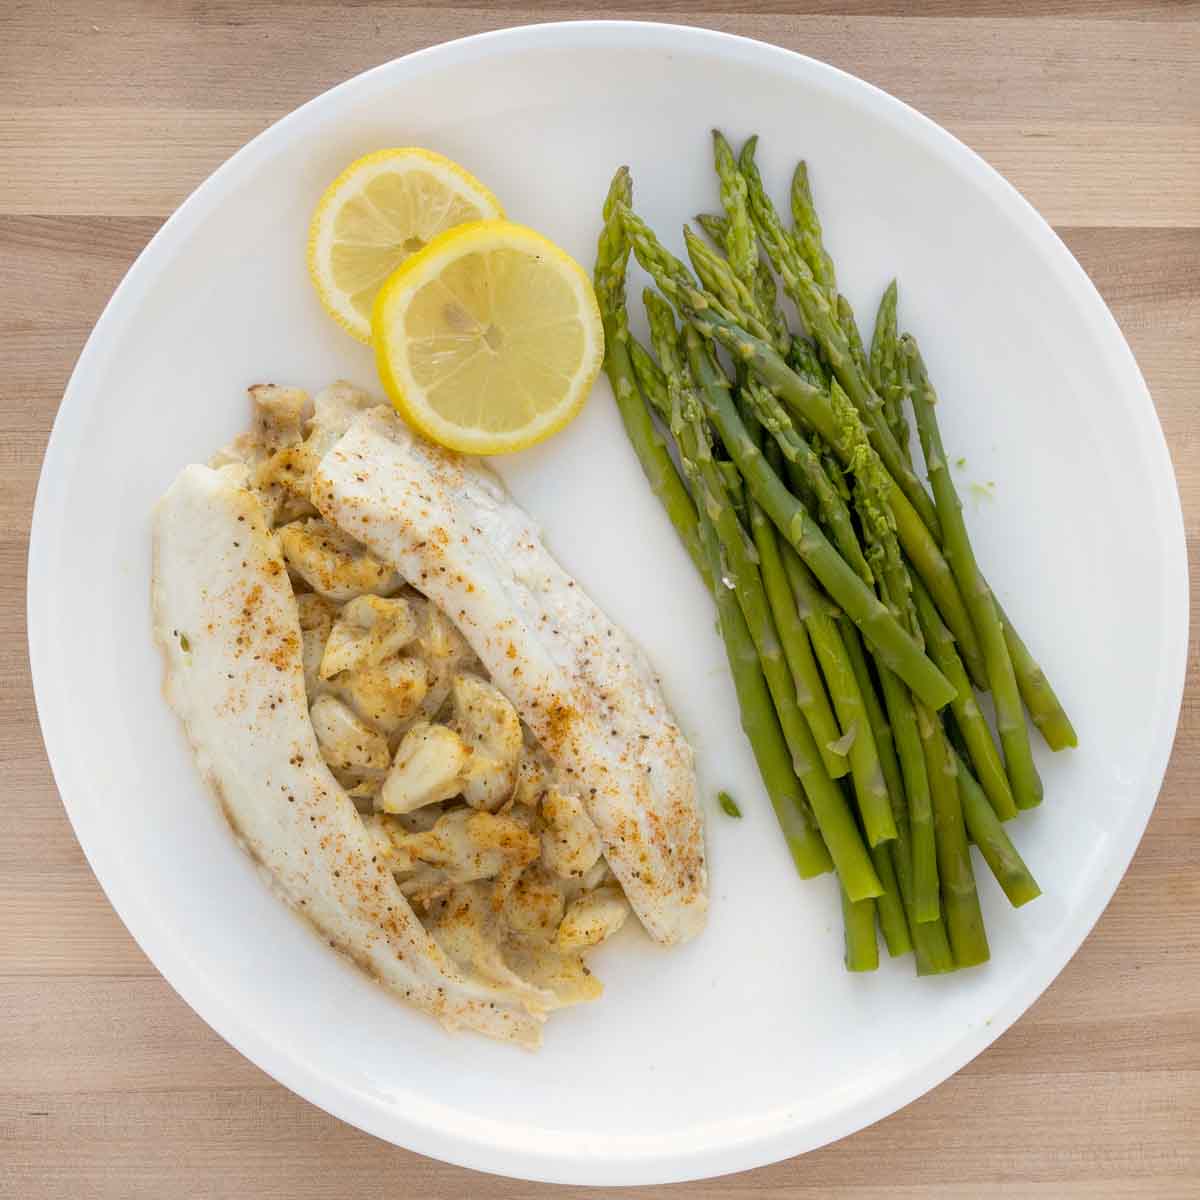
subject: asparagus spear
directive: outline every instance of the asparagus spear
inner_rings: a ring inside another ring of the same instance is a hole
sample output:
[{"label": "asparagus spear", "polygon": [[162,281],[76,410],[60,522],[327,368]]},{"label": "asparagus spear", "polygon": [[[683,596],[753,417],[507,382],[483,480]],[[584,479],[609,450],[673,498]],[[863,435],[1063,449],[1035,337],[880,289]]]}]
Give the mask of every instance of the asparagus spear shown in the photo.
[{"label": "asparagus spear", "polygon": [[785,565],[798,609],[805,620],[827,683],[841,729],[849,742],[847,753],[861,818],[871,846],[877,846],[896,837],[894,817],[874,738],[851,662],[837,624],[825,610],[825,603],[810,572],[797,556]]},{"label": "asparagus spear", "polygon": [[956,762],[939,720],[926,714],[920,730],[933,802],[939,875],[949,937],[956,965],[962,967],[981,964],[989,959],[989,950],[973,874],[960,797]]},{"label": "asparagus spear", "polygon": [[764,188],[754,159],[757,139],[752,137],[745,145],[737,162],[747,186],[749,206],[763,247],[788,296],[795,302],[810,333],[821,347],[830,366],[855,405],[867,427],[872,444],[892,476],[935,536],[939,535],[938,518],[927,493],[905,459],[881,414],[881,402],[860,370],[836,315],[836,305],[819,285],[784,227]]},{"label": "asparagus spear", "polygon": [[808,443],[795,428],[790,417],[770,392],[752,379],[741,391],[757,421],[772,438],[786,459],[789,481],[799,488],[801,498],[811,495],[821,521],[829,531],[840,554],[863,582],[869,586],[873,583],[873,576],[855,530],[848,507],[830,480],[824,465]]},{"label": "asparagus spear", "polygon": [[739,323],[737,317],[753,318],[753,314],[732,314],[722,301],[699,288],[684,265],[667,252],[648,227],[626,206],[620,211],[638,260],[681,314],[707,338],[721,342],[836,452],[840,460],[882,490],[895,520],[897,536],[914,565],[925,580],[957,642],[973,679],[986,686],[978,642],[953,576],[932,534],[867,443],[861,446],[844,412],[837,412],[830,392],[796,374],[770,344]]},{"label": "asparagus spear", "polygon": [[669,397],[667,393],[666,381],[660,368],[649,352],[631,333],[627,339],[627,345],[636,380],[648,405],[668,427],[671,418]]},{"label": "asparagus spear", "polygon": [[763,583],[795,685],[797,701],[808,723],[827,771],[832,778],[841,778],[850,769],[846,756],[835,747],[841,736],[813,652],[806,629],[797,608],[774,529],[760,506],[754,504],[751,508],[752,535],[758,552]]},{"label": "asparagus spear", "polygon": [[713,129],[712,134],[714,166],[718,177],[722,206],[728,221],[725,244],[725,249],[734,273],[744,281],[749,282],[755,272],[759,256],[756,232],[749,214],[746,180],[740,174],[732,149],[720,131]]},{"label": "asparagus spear", "polygon": [[713,590],[721,632],[738,700],[742,727],[754,754],[767,793],[800,878],[810,878],[827,872],[834,866],[793,768],[791,755],[776,713],[754,643],[735,594],[720,582],[722,567],[719,543],[711,522],[703,513],[699,516],[700,538],[705,550],[708,574],[719,581]]},{"label": "asparagus spear", "polygon": [[929,652],[956,689],[957,695],[951,702],[952,711],[979,779],[997,817],[1007,821],[1018,814],[1007,777],[989,727],[975,699],[951,634],[942,621],[931,599],[918,579],[913,584],[914,600]]},{"label": "asparagus spear", "polygon": [[957,969],[944,920],[940,914],[933,920],[922,922],[916,921],[914,881],[912,871],[912,848],[907,820],[898,823],[898,840],[891,845],[894,867],[904,906],[913,947],[917,975],[922,976],[952,972]]},{"label": "asparagus spear", "polygon": [[[754,417],[778,444],[788,462],[789,481],[799,488],[801,500],[813,499],[822,522],[828,528],[841,555],[869,587],[874,580],[854,529],[848,509],[827,476],[824,466],[806,441],[796,430],[788,413],[770,391],[754,380],[749,380],[740,391],[741,398],[747,402]],[[761,316],[749,287],[736,276],[732,261],[727,262],[685,229],[684,234],[692,264],[705,286],[734,311],[754,310]],[[737,222],[731,216],[728,220],[729,230],[737,229],[748,222]],[[719,133],[716,137],[718,149],[724,145]],[[753,238],[752,229],[747,236]]]},{"label": "asparagus spear", "polygon": [[697,224],[717,249],[724,251],[726,247],[726,240],[728,229],[728,218],[723,214],[701,213],[696,215],[695,220]]},{"label": "asparagus spear", "polygon": [[[758,588],[743,589],[735,585],[735,590],[759,653],[759,657],[796,771],[844,889],[857,901],[875,897],[882,890],[854,819],[839,789],[825,769],[810,730],[796,703],[792,681],[770,622],[770,612],[759,583]],[[741,562],[735,572],[747,573],[754,569]]]},{"label": "asparagus spear", "polygon": [[604,223],[599,241],[594,272],[595,291],[601,312],[605,337],[605,367],[624,426],[651,488],[662,504],[694,564],[711,587],[706,560],[700,545],[695,508],[639,393],[629,352],[628,316],[625,301],[625,279],[630,247],[617,213],[618,205],[630,203],[631,182],[627,167],[616,172],[604,205]]},{"label": "asparagus spear", "polygon": [[1041,668],[1035,660],[1001,606],[993,595],[1016,676],[1022,699],[1029,711],[1033,722],[1053,752],[1078,745],[1076,733],[1068,717]]},{"label": "asparagus spear", "polygon": [[[1035,723],[1052,749],[1058,750],[1078,744],[1074,729],[1043,673],[1009,621],[1001,613],[1001,620],[1021,695]],[[814,275],[832,294],[836,289],[833,265],[823,247],[820,224],[812,203],[806,167],[801,162],[793,179],[792,198],[794,215],[798,230],[803,230],[802,250]],[[906,365],[902,355],[895,355],[892,386],[881,393],[887,401],[890,390],[894,423],[885,418],[905,462],[912,466],[908,450],[908,427],[903,414],[902,393],[907,390]],[[943,612],[961,645],[971,676],[980,687],[989,686],[975,652],[974,638],[966,638],[950,612],[943,607]],[[768,204],[753,164],[755,138],[750,140],[742,155],[750,164],[747,180],[753,202],[758,202],[769,215]],[[913,495],[905,479],[897,477],[929,528],[940,541],[940,532],[919,499]],[[857,404],[861,401],[852,389],[848,389]],[[932,587],[941,604],[941,596],[931,582]],[[849,342],[852,329],[846,327]],[[758,194],[753,193],[757,179]]]},{"label": "asparagus spear", "polygon": [[830,871],[833,865],[802,791],[766,684],[755,647],[735,596],[721,581],[720,550],[710,523],[697,511],[640,396],[629,355],[628,320],[625,298],[625,270],[629,249],[615,206],[630,199],[628,171],[617,171],[605,208],[605,222],[598,249],[596,268],[596,291],[606,333],[606,366],[627,432],[645,473],[716,600],[722,633],[738,699],[742,725],[751,746],[770,800],[802,878]]},{"label": "asparagus spear", "polygon": [[[795,373],[768,341],[756,337],[739,318],[746,314],[732,314],[716,299],[705,295],[687,275],[686,268],[663,250],[649,229],[624,204],[621,217],[629,224],[636,254],[677,309],[707,337],[722,342],[834,449],[844,464],[856,452],[839,437],[836,421],[829,409],[828,394],[810,378]],[[932,594],[941,615],[952,632],[973,683],[985,691],[989,685],[979,642],[951,571],[934,536],[893,480],[888,494],[902,548]],[[1078,744],[1071,723],[1041,670],[1009,621],[1001,615],[1022,698],[1052,750]]]},{"label": "asparagus spear", "polygon": [[729,396],[727,382],[716,369],[693,327],[689,325],[688,352],[702,403],[755,499],[762,505],[778,529],[801,556],[840,608],[856,623],[884,661],[936,710],[952,698],[953,688],[894,617],[831,546],[812,517],[790,493],[756,448]]},{"label": "asparagus spear", "polygon": [[753,314],[749,319],[756,329],[781,351],[791,342],[786,330],[772,322],[772,309],[764,310],[760,303],[759,283],[757,270],[752,268],[749,281],[742,281],[733,270],[729,262],[685,225],[683,231],[685,246],[694,271],[704,288],[719,300],[728,311],[743,314]]},{"label": "asparagus spear", "polygon": [[674,318],[665,302],[648,290],[646,300],[653,339],[671,398],[672,421],[682,462],[695,490],[703,520],[714,528],[726,568],[715,578],[729,577],[755,648],[796,773],[844,887],[858,900],[877,895],[881,887],[852,816],[836,786],[826,771],[806,720],[798,707],[795,686],[781,645],[754,554],[728,496],[725,478],[708,453],[703,423],[677,342]]},{"label": "asparagus spear", "polygon": [[880,664],[879,669],[880,685],[895,740],[904,780],[912,845],[913,908],[916,922],[921,923],[935,921],[940,915],[939,882],[931,791],[913,698],[898,677]]},{"label": "asparagus spear", "polygon": [[891,367],[894,362],[896,334],[896,313],[898,301],[898,283],[893,279],[883,293],[877,311],[869,359],[871,384],[884,401],[886,417],[889,399],[886,386]]},{"label": "asparagus spear", "polygon": [[[839,293],[835,302],[838,321],[844,335],[855,367],[864,380],[870,381],[870,368],[863,342],[852,307],[847,299]],[[879,403],[883,404],[882,395]]]},{"label": "asparagus spear", "polygon": [[1018,907],[1040,896],[1041,889],[1008,836],[979,783],[957,750],[954,758],[958,768],[959,792],[967,831],[1012,905]]},{"label": "asparagus spear", "polygon": [[[1039,665],[996,600],[996,604],[1022,699],[1034,723],[1052,750],[1057,751],[1078,745],[1077,737],[1071,722]],[[903,402],[909,391],[907,361],[898,344],[896,324],[897,285],[894,279],[886,290],[880,304],[871,356],[872,382],[883,398],[885,414],[901,448],[907,455],[910,433],[903,409]],[[987,683],[972,672],[978,683],[985,687]]]},{"label": "asparagus spear", "polygon": [[[861,640],[852,627],[847,626],[845,643],[874,734],[882,768],[892,802],[898,838],[888,845],[902,902],[919,975],[942,973],[956,969],[941,915],[932,920],[917,921],[913,868],[913,847],[901,769],[894,742],[894,736],[875,686]],[[935,907],[937,903],[936,867],[931,889]],[[886,895],[890,884],[881,873]]]},{"label": "asparagus spear", "polygon": [[989,682],[995,702],[998,728],[1014,799],[1019,809],[1034,807],[1042,801],[1042,786],[1033,759],[1015,674],[993,597],[978,567],[962,515],[961,506],[948,466],[935,411],[936,398],[915,341],[907,334],[901,339],[913,388],[912,399],[926,467],[943,526],[947,556],[981,642]]},{"label": "asparagus spear", "polygon": [[885,418],[906,460],[912,465],[909,451],[910,431],[904,414],[905,382],[903,375],[903,364],[898,355],[898,341],[896,313],[898,297],[897,283],[894,279],[885,290],[878,309],[870,356],[871,383],[883,400]]},{"label": "asparagus spear", "polygon": [[899,957],[912,951],[913,947],[909,932],[908,923],[894,867],[893,843],[873,846],[870,853],[883,889],[882,893],[875,901],[879,927],[883,936],[890,957]]},{"label": "asparagus spear", "polygon": [[[878,515],[877,535],[885,546],[885,561],[901,576],[894,590],[906,600],[907,580],[899,570],[899,550],[889,550],[893,539],[885,509],[890,498],[893,510],[907,514],[911,511],[905,502],[901,509],[902,495],[873,454],[849,403],[839,406],[837,389],[829,396],[795,376],[767,344],[758,343],[767,359],[777,365],[783,377],[790,378],[793,388],[815,405],[816,423],[819,433],[832,437],[845,459],[853,464],[865,486],[881,498],[866,511]],[[621,214],[640,261],[674,304],[704,332],[707,321],[720,321],[725,328],[731,327],[731,305],[755,327],[762,328],[757,313],[745,310],[745,292],[727,283],[721,286],[722,299],[697,289],[685,266],[666,251],[643,222],[626,207]],[[951,627],[960,633],[966,647],[970,647],[971,629],[955,593],[948,570],[933,570],[931,583],[938,594],[944,594]],[[907,523],[918,528],[926,543],[916,547],[916,559],[926,562],[940,560],[940,553],[914,512]],[[705,313],[703,321],[696,317],[697,307]],[[716,270],[718,265],[710,258],[709,269]],[[769,501],[764,504],[772,512]]]},{"label": "asparagus spear", "polygon": [[[760,256],[756,265],[754,285],[753,289],[759,312],[764,316],[771,328],[773,344],[785,349],[792,336],[780,309],[777,284],[768,263]],[[695,217],[697,223],[716,249],[725,251],[729,220],[724,214],[702,214]]]},{"label": "asparagus spear", "polygon": [[868,658],[861,638],[851,624],[844,622],[839,625],[834,623],[858,688],[866,718],[872,731],[884,779],[897,825],[901,814],[907,813],[903,778],[896,751],[894,735],[872,679]]},{"label": "asparagus spear", "polygon": [[878,947],[876,932],[876,902],[872,898],[854,903],[844,887],[840,888],[845,934],[845,967],[852,972],[864,972],[876,970],[879,964]]},{"label": "asparagus spear", "polygon": [[828,391],[829,378],[812,342],[806,337],[794,337],[791,342],[786,356],[788,365],[804,380],[820,391]]},{"label": "asparagus spear", "polygon": [[806,163],[802,160],[794,171],[790,193],[792,213],[801,252],[818,283],[831,295],[835,295],[837,291],[836,275],[833,261],[824,248],[822,228],[813,202]]}]

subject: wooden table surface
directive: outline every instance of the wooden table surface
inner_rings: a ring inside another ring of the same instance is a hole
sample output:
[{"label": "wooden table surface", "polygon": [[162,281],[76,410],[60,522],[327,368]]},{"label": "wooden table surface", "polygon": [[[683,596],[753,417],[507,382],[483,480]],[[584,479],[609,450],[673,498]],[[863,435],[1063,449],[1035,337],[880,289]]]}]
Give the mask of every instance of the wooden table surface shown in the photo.
[{"label": "wooden table surface", "polygon": [[[0,7],[0,742],[0,1196],[7,1198],[257,1197],[293,1200],[330,1196],[513,1197],[569,1192],[476,1175],[389,1146],[332,1119],[280,1087],[214,1035],[157,974],[111,911],[80,852],[55,791],[36,725],[25,647],[24,577],[30,510],[47,433],[77,353],[115,285],[165,217],[223,159],[273,120],[332,84],[390,57],[490,27],[595,15],[688,20],[778,43],[829,61],[889,90],[945,125],[992,161],[1054,224],[1109,302],[1145,373],[1175,460],[1194,565],[1200,517],[1200,7],[1193,3],[1104,0],[941,0],[921,6],[893,0],[826,0],[813,4],[694,0],[649,10],[618,0],[594,14],[567,0],[530,7],[226,0],[5,1]],[[1128,876],[1085,946],[1031,1012],[968,1068],[905,1110],[842,1143],[770,1168],[672,1191],[711,1200],[755,1194],[777,1197],[1196,1197],[1200,1191],[1200,715],[1195,686],[1186,694],[1175,752],[1155,814]],[[1189,683],[1200,671],[1193,647]]]}]

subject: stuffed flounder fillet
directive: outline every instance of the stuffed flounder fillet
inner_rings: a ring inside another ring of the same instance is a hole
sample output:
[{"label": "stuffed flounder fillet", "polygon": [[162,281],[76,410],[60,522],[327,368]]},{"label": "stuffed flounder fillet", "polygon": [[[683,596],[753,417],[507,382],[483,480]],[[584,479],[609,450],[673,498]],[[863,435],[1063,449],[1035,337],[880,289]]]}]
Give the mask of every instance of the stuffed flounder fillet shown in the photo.
[{"label": "stuffed flounder fillet", "polygon": [[362,542],[448,614],[554,762],[579,789],[603,840],[605,855],[643,925],[656,940],[671,943],[687,939],[703,928],[707,906],[703,832],[696,805],[691,751],[674,721],[646,660],[629,636],[614,625],[546,550],[528,516],[508,498],[492,474],[417,437],[392,413],[379,408],[360,417],[320,463],[311,496],[322,515]]},{"label": "stuffed flounder fillet", "polygon": [[155,630],[166,660],[166,694],[233,829],[289,902],[330,941],[408,1001],[453,1026],[533,1046],[548,1012],[600,994],[582,955],[619,929],[631,905],[651,936],[665,944],[685,940],[703,927],[707,902],[702,828],[688,748],[641,653],[548,554],[528,519],[484,468],[427,444],[357,390],[337,384],[311,400],[296,389],[254,388],[255,426],[209,467],[188,466],[162,499],[155,518],[153,600]]}]

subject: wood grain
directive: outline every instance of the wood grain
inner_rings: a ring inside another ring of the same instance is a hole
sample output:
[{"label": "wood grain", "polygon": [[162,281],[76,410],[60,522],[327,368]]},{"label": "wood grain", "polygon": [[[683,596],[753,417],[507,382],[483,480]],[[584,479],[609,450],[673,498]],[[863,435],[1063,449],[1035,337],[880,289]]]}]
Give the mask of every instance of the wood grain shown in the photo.
[{"label": "wood grain", "polygon": [[[661,3],[652,8],[618,0],[593,13],[569,0],[483,6],[198,0],[26,3],[0,5],[0,539],[0,964],[0,1198],[258,1197],[267,1200],[365,1194],[506,1198],[589,1193],[485,1178],[395,1149],[344,1126],[282,1089],[219,1040],[168,988],[124,930],[96,885],[59,804],[38,735],[24,647],[24,572],[29,517],[45,438],[76,355],[112,289],[162,220],[228,153],[295,105],[362,68],[450,37],[528,21],[601,15],[688,21],[758,37],[825,59],[886,88],[927,112],[993,161],[1053,222],[1111,305],[1148,379],[1176,463],[1193,565],[1200,525],[1200,4],[1167,0],[986,0]],[[1129,873],[1092,936],[1052,988],[1011,1031],[955,1078],[900,1113],[841,1143],[770,1169],[664,1191],[709,1200],[751,1195],[895,1200],[899,1197],[1185,1198],[1200,1194],[1200,738],[1200,698],[1190,685],[1163,794]],[[1192,645],[1189,685],[1200,679],[1200,656]]]}]

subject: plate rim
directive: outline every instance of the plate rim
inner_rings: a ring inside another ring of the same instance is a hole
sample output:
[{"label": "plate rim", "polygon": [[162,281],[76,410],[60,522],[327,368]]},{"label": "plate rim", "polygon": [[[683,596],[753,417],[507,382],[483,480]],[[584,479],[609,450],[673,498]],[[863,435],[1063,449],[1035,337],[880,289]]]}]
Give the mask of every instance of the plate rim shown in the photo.
[{"label": "plate rim", "polygon": [[[168,984],[223,1039],[282,1085],[345,1122],[397,1145],[467,1168],[532,1180],[597,1186],[680,1182],[722,1175],[782,1160],[848,1136],[904,1107],[954,1074],[1000,1037],[1036,1000],[1068,964],[1111,900],[1140,842],[1162,786],[1175,736],[1186,678],[1190,591],[1182,508],[1166,438],[1140,369],[1111,311],[1075,257],[1036,209],[984,159],[930,118],[864,79],[783,46],[703,27],[629,20],[538,22],[489,31],[430,46],[363,71],[312,98],[263,130],[202,181],[167,219],[135,260],[104,307],[79,355],[55,417],[40,472],[32,519],[27,570],[27,627],[33,691],[45,748],[62,802],[93,873],[121,920]],[[1043,259],[1062,274],[1064,283],[1103,331],[1105,344],[1121,359],[1130,382],[1129,406],[1138,413],[1163,489],[1159,498],[1169,576],[1164,605],[1174,652],[1164,651],[1164,684],[1158,700],[1166,715],[1148,755],[1147,781],[1157,781],[1126,815],[1117,844],[1078,920],[1045,958],[1055,966],[1034,974],[997,1011],[902,1080],[828,1119],[771,1133],[678,1149],[678,1137],[653,1148],[621,1146],[617,1154],[514,1149],[498,1139],[452,1132],[431,1113],[424,1121],[368,1101],[303,1062],[242,1020],[169,942],[158,918],[141,903],[133,882],[97,866],[101,848],[85,812],[68,798],[77,767],[71,760],[69,730],[52,666],[53,634],[39,598],[50,588],[50,532],[58,516],[46,480],[68,469],[80,440],[69,441],[68,419],[84,401],[85,378],[105,357],[105,334],[137,301],[180,231],[197,226],[244,169],[286,138],[311,110],[382,81],[397,70],[454,69],[480,56],[545,46],[570,48],[573,40],[591,37],[589,45],[619,46],[632,37],[641,49],[667,48],[751,59],[797,62],[846,99],[922,136],[929,148],[956,159],[1030,237],[1038,238]]]}]

